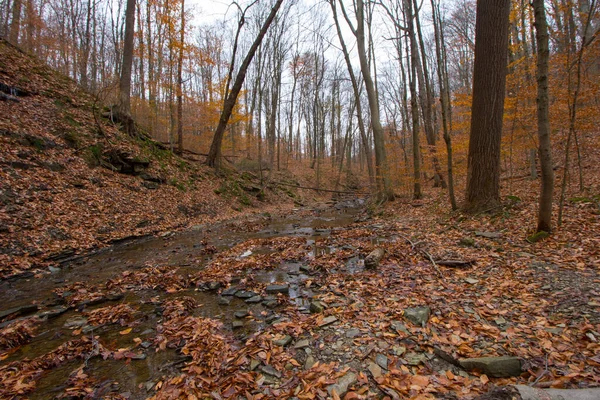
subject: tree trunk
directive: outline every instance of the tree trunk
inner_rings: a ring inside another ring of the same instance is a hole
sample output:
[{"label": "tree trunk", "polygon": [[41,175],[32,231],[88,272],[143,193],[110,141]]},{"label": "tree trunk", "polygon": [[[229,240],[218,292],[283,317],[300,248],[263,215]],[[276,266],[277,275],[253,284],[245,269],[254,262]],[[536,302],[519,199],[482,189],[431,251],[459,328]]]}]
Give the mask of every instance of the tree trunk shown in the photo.
[{"label": "tree trunk", "polygon": [[364,15],[364,0],[357,0],[357,27],[355,33],[357,40],[358,55],[361,68],[361,72],[365,83],[371,115],[371,126],[373,131],[373,135],[375,150],[375,162],[376,166],[375,173],[378,190],[378,196],[382,201],[393,200],[394,196],[390,186],[389,175],[389,171],[385,149],[383,128],[381,124],[378,100],[375,86],[372,78],[367,60],[365,44]]},{"label": "tree trunk", "polygon": [[535,31],[538,51],[537,56],[537,81],[538,85],[537,92],[537,104],[538,134],[540,161],[542,172],[542,186],[540,192],[540,200],[539,205],[537,231],[551,232],[552,228],[552,197],[554,193],[554,171],[552,168],[552,145],[550,141],[550,128],[548,90],[548,60],[550,57],[550,51],[548,43],[548,24],[546,21],[546,9],[544,5],[544,0],[533,0],[533,5],[535,16]]},{"label": "tree trunk", "polygon": [[222,140],[226,128],[244,81],[249,65],[252,60],[268,29],[276,15],[283,1],[284,0],[277,0],[270,13],[263,25],[258,35],[254,41],[245,58],[236,77],[234,84],[225,101],[218,125],[213,138],[206,162],[207,165],[218,169],[220,161]]},{"label": "tree trunk", "polygon": [[12,16],[9,35],[9,40],[12,44],[17,45],[19,44],[19,36],[20,30],[21,16],[22,0],[13,0],[12,12]]},{"label": "tree trunk", "polygon": [[468,163],[467,188],[465,209],[472,211],[479,211],[500,205],[500,152],[504,104],[508,48],[508,36],[510,5],[510,0],[477,0],[477,8],[472,110]]},{"label": "tree trunk", "polygon": [[135,133],[135,129],[131,114],[130,99],[132,67],[134,44],[134,34],[135,14],[136,0],[127,0],[125,20],[125,30],[123,54],[119,90],[119,112],[121,113],[120,120],[124,123],[126,131],[130,134]]},{"label": "tree trunk", "polygon": [[178,81],[177,94],[177,121],[178,153],[183,155],[183,80],[182,75],[184,50],[185,30],[185,5],[184,0],[181,0],[181,15],[180,38],[179,48],[177,77]]}]

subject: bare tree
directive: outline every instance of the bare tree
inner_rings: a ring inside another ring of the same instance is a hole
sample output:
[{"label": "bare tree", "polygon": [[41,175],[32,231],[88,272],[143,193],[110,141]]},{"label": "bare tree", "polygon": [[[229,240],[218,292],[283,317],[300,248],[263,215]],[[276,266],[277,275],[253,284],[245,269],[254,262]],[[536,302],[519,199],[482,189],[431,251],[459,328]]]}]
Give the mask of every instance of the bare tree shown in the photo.
[{"label": "bare tree", "polygon": [[249,66],[268,29],[275,17],[284,0],[277,0],[270,13],[265,21],[242,63],[238,72],[233,86],[230,92],[226,93],[226,96],[218,125],[213,138],[206,162],[207,165],[215,168],[219,167],[221,152],[221,147],[224,133],[241,89]]}]

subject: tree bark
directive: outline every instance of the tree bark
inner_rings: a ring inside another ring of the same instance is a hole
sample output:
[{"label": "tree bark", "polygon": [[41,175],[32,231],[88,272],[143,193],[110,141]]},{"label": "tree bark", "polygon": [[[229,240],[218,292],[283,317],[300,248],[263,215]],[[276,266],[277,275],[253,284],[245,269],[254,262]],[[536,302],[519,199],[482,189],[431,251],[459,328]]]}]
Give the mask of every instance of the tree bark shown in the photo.
[{"label": "tree bark", "polygon": [[536,34],[536,38],[538,51],[537,56],[537,109],[539,152],[541,168],[541,186],[538,215],[537,231],[543,231],[550,232],[552,228],[552,205],[554,185],[554,176],[552,158],[550,134],[549,109],[548,73],[549,51],[549,39],[544,0],[533,0]]},{"label": "tree bark", "polygon": [[236,77],[234,84],[225,101],[218,125],[213,138],[206,162],[207,165],[218,169],[220,161],[222,140],[223,140],[224,133],[241,89],[249,66],[268,29],[276,15],[284,0],[277,0],[270,13],[263,25],[258,35],[254,41],[245,58]]},{"label": "tree bark", "polygon": [[121,115],[119,119],[124,123],[126,131],[130,134],[135,132],[134,122],[131,118],[130,96],[131,86],[131,80],[133,56],[134,44],[134,32],[136,0],[127,0],[125,20],[125,28],[124,43],[122,63],[119,87],[119,111]]},{"label": "tree bark", "polygon": [[177,87],[177,119],[178,127],[177,125],[178,148],[178,154],[183,154],[183,80],[182,76],[183,62],[184,50],[185,28],[185,5],[184,0],[181,0],[181,16],[180,37],[178,61],[177,80],[178,78]]},{"label": "tree bark", "polygon": [[508,36],[510,5],[510,0],[477,0],[475,53],[470,141],[469,146],[466,200],[465,209],[472,211],[479,211],[498,206],[500,202],[500,152],[504,104],[508,48]]},{"label": "tree bark", "polygon": [[12,7],[12,16],[9,34],[9,40],[13,45],[18,45],[19,39],[20,28],[21,18],[22,0],[14,0]]}]

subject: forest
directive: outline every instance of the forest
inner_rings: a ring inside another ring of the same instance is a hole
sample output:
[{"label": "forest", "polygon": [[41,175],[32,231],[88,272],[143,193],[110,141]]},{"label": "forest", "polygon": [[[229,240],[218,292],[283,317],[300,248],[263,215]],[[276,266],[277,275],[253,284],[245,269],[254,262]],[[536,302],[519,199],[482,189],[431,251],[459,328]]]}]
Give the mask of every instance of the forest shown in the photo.
[{"label": "forest", "polygon": [[0,398],[311,399],[596,399],[600,397],[600,41],[600,7],[595,0],[247,0],[232,1],[138,0],[0,0],[0,302]]}]

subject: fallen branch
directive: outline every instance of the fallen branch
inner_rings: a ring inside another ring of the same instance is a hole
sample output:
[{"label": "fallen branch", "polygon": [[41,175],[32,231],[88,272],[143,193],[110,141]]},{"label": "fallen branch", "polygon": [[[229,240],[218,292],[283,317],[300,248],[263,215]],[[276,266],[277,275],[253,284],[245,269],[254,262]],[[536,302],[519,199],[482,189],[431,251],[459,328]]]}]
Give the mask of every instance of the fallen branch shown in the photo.
[{"label": "fallen branch", "polygon": [[432,264],[438,274],[440,278],[444,278],[443,274],[439,268],[438,265],[431,255],[430,253],[425,250],[420,248],[416,249],[416,246],[424,242],[420,241],[416,243],[412,242],[409,238],[403,235],[398,235],[400,236],[408,242],[411,246],[413,250],[415,249],[422,253]]},{"label": "fallen branch", "polygon": [[469,261],[459,260],[438,260],[436,264],[449,267],[467,267],[473,265],[477,261],[473,260]]}]

